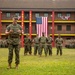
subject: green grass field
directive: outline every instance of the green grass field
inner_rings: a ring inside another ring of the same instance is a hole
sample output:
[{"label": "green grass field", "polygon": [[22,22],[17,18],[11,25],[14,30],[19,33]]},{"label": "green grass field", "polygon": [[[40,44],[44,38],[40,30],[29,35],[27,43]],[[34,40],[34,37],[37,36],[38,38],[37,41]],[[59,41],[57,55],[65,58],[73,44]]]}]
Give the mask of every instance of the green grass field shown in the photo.
[{"label": "green grass field", "polygon": [[39,55],[35,56],[33,54],[31,55],[24,56],[23,53],[24,49],[23,51],[23,48],[21,48],[20,53],[20,62],[19,69],[14,69],[15,65],[15,54],[14,56],[12,64],[12,69],[8,70],[7,68],[8,64],[7,62],[8,56],[8,49],[6,48],[0,48],[0,75],[75,75],[75,49],[69,49],[63,48],[63,55],[61,56],[56,56],[56,48],[53,48],[53,54],[54,55],[45,57],[44,52],[42,56],[42,57],[37,56]]}]

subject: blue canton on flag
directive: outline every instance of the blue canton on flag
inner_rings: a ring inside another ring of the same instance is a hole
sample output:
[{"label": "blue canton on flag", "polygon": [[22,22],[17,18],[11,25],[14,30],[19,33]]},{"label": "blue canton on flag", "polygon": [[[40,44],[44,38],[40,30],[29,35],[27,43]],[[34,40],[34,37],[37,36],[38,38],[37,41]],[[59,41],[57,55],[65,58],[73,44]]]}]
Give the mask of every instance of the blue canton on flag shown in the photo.
[{"label": "blue canton on flag", "polygon": [[42,24],[42,17],[37,17],[36,20],[36,24]]}]

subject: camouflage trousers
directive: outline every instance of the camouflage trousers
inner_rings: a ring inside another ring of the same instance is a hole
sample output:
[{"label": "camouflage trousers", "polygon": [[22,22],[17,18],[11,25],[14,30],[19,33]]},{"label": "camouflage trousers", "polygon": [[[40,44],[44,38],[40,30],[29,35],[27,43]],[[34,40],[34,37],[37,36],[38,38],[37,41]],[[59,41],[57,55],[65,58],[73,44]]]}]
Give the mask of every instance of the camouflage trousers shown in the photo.
[{"label": "camouflage trousers", "polygon": [[43,48],[44,49],[44,53],[46,57],[48,52],[47,45],[45,44],[41,44],[39,47],[39,55],[42,55]]},{"label": "camouflage trousers", "polygon": [[48,48],[49,55],[52,55],[52,45],[47,45],[47,50]]},{"label": "camouflage trousers", "polygon": [[19,59],[19,52],[20,48],[19,45],[10,45],[8,46],[9,50],[8,61],[9,65],[10,64],[12,63],[13,55],[13,50],[15,53],[15,64],[19,64],[20,60]]},{"label": "camouflage trousers", "polygon": [[62,55],[62,46],[57,46],[57,56],[59,53],[60,50],[60,55]]},{"label": "camouflage trousers", "polygon": [[1,43],[0,45],[0,49],[2,47]]},{"label": "camouflage trousers", "polygon": [[27,53],[31,54],[32,52],[32,47],[29,45],[25,45],[24,48],[24,55],[27,55]]},{"label": "camouflage trousers", "polygon": [[39,44],[35,44],[34,47],[34,55],[38,54],[37,53],[37,51],[39,55],[38,49],[39,51]]}]

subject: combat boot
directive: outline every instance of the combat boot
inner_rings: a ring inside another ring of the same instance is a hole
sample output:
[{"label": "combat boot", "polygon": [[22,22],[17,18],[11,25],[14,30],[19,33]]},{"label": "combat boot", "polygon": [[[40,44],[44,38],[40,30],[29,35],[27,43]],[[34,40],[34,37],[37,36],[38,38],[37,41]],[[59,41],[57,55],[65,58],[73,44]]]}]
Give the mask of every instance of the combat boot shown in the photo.
[{"label": "combat boot", "polygon": [[7,69],[11,69],[11,64],[8,64],[8,65]]},{"label": "combat boot", "polygon": [[18,69],[18,64],[16,64],[15,69]]}]

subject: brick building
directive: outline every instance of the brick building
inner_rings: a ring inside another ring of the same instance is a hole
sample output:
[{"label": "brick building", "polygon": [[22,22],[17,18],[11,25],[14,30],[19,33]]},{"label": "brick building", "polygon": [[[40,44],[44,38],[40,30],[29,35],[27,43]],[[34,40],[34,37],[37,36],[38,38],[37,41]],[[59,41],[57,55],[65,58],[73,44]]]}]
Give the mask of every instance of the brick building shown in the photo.
[{"label": "brick building", "polygon": [[[11,19],[14,15],[21,16],[21,19],[19,20],[18,21],[19,24],[21,24],[25,34],[28,33],[29,33],[31,38],[35,37],[36,33],[36,17],[43,16],[49,17],[48,18],[48,34],[49,34],[55,39],[60,32],[61,36],[64,40],[65,41],[67,39],[75,39],[75,0],[0,0],[0,34],[1,38],[5,38],[6,37],[4,31],[5,33],[5,30],[8,24],[9,25],[12,21]],[[23,36],[22,39],[23,41]]]}]

